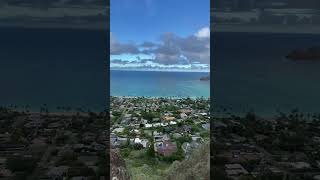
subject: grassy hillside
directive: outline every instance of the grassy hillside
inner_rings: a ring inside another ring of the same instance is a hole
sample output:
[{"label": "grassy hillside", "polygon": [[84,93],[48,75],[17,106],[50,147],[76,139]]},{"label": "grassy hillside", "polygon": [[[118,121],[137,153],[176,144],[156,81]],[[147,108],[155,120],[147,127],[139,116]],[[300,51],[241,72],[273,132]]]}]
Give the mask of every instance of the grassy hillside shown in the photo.
[{"label": "grassy hillside", "polygon": [[190,158],[182,161],[181,162],[175,161],[166,172],[167,176],[166,179],[169,180],[209,180],[210,178],[210,145],[208,141],[207,143],[203,144],[198,150],[194,152]]}]

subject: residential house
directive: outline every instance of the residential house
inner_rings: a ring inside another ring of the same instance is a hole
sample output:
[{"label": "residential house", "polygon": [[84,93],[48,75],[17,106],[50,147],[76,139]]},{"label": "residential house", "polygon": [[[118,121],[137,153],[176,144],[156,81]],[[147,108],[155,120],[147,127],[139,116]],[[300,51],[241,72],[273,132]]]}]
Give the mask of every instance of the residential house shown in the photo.
[{"label": "residential house", "polygon": [[195,135],[191,135],[192,141],[199,142],[203,140],[200,136]]},{"label": "residential house", "polygon": [[120,128],[116,128],[111,132],[116,133],[122,133],[123,132],[125,128],[119,127]]},{"label": "residential house", "polygon": [[135,138],[134,141],[135,144],[141,144],[144,148],[148,147],[149,143],[150,142],[146,139]]},{"label": "residential house", "polygon": [[175,143],[168,141],[163,141],[163,142],[156,144],[156,152],[159,152],[157,153],[166,157],[170,156],[174,153],[177,152],[177,147],[176,143]]},{"label": "residential house", "polygon": [[187,133],[187,134],[191,133],[191,128],[192,130],[191,126],[187,125],[184,125],[180,127],[177,129],[177,132],[182,133]]},{"label": "residential house", "polygon": [[162,119],[164,121],[171,121],[175,120],[175,117],[171,116],[163,116]]},{"label": "residential house", "polygon": [[180,117],[181,119],[185,119],[189,116],[185,113],[180,113]]},{"label": "residential house", "polygon": [[176,125],[178,123],[174,121],[170,121],[169,124],[172,125]]}]

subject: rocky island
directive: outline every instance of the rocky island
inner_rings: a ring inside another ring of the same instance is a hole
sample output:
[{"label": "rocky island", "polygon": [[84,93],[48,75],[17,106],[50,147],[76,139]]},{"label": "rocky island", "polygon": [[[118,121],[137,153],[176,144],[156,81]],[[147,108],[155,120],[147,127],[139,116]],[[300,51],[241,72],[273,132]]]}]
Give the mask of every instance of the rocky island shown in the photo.
[{"label": "rocky island", "polygon": [[310,47],[312,48],[304,49],[298,49],[291,52],[285,57],[288,59],[298,61],[308,61],[313,60],[311,61],[316,61],[320,60],[320,47]]},{"label": "rocky island", "polygon": [[200,81],[209,81],[210,80],[210,76],[204,76],[200,78]]}]

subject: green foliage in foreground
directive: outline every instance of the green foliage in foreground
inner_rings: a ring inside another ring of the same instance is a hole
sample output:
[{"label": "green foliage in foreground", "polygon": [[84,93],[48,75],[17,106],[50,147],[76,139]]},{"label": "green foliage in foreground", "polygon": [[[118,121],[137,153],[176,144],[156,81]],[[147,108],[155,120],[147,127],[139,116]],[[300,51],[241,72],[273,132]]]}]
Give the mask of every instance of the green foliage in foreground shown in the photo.
[{"label": "green foliage in foreground", "polygon": [[184,159],[184,154],[182,149],[180,148],[178,148],[178,151],[174,153],[170,156],[168,157],[160,156],[158,157],[160,161],[164,161],[169,163],[170,164],[174,162],[175,161],[179,161]]},{"label": "green foliage in foreground", "polygon": [[130,173],[133,180],[186,180],[184,179],[193,180],[209,180],[210,170],[210,161],[209,157],[210,153],[209,142],[205,142],[198,150],[196,150],[188,160],[174,161],[169,163],[164,161],[161,161],[154,157],[146,156],[147,152],[152,150],[152,148],[146,150],[132,151],[126,161],[127,168]]},{"label": "green foliage in foreground", "polygon": [[191,180],[209,180],[210,178],[210,149],[209,142],[205,142],[199,149],[195,151],[189,159],[184,160],[180,162],[176,161],[167,169],[166,174],[166,178],[163,179],[172,180],[182,180],[186,179]]},{"label": "green foliage in foreground", "polygon": [[155,156],[155,152],[153,144],[153,141],[151,141],[151,145],[152,144],[147,150],[146,153],[146,157],[149,158],[154,158]]}]

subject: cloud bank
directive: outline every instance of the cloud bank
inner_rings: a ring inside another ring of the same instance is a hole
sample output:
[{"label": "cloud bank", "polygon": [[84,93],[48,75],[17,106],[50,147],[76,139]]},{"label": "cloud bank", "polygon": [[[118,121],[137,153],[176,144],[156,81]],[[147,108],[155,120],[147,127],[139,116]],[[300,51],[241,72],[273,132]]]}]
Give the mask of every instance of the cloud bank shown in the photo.
[{"label": "cloud bank", "polygon": [[[146,41],[141,44],[129,43],[125,43],[117,41],[112,33],[110,34],[111,40],[110,39],[111,64],[111,69],[127,69],[134,70],[132,69],[157,70],[172,70],[195,71],[208,71],[210,67],[210,30],[208,27],[204,27],[196,32],[192,35],[185,37],[181,37],[173,33],[169,32],[162,34],[159,42],[154,42]],[[150,59],[141,59],[139,54],[150,56]],[[128,60],[128,58],[133,56],[137,56],[136,61]],[[117,58],[113,58],[114,55],[123,55],[121,59],[117,56]]]}]

